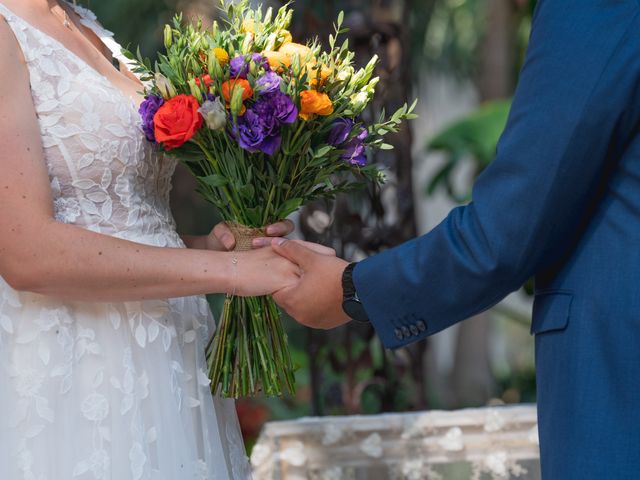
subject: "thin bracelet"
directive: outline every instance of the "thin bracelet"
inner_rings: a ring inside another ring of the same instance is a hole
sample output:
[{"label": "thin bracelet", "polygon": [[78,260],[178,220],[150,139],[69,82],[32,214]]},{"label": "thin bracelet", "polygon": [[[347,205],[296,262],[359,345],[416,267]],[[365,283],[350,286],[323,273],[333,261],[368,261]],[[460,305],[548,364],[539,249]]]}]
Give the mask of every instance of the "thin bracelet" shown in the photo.
[{"label": "thin bracelet", "polygon": [[233,265],[233,291],[231,294],[231,298],[235,297],[236,291],[237,291],[238,277],[238,264],[239,262],[238,257],[233,256],[235,257],[232,257],[231,261]]}]

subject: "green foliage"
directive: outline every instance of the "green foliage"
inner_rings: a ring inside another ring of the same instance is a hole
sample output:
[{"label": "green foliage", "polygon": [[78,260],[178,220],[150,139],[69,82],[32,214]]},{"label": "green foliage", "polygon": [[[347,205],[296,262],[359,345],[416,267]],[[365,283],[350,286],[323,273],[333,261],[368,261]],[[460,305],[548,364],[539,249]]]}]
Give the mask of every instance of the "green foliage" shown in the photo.
[{"label": "green foliage", "polygon": [[451,197],[460,203],[468,201],[470,197],[470,192],[457,193],[454,187],[453,176],[457,166],[464,160],[471,160],[474,165],[474,174],[478,174],[489,165],[495,156],[497,143],[506,123],[511,104],[511,101],[497,101],[486,103],[461,120],[455,122],[447,127],[433,138],[427,146],[427,150],[445,153],[446,160],[441,169],[436,173],[427,186],[427,193],[432,194],[439,186],[444,186]]}]

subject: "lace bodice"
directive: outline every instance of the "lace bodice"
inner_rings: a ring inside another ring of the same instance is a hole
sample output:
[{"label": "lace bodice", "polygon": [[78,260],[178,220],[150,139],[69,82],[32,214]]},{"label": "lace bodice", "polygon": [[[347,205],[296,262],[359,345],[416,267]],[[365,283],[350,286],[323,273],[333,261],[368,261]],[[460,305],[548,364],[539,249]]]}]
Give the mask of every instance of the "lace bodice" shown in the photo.
[{"label": "lace bodice", "polygon": [[[163,154],[146,140],[142,132],[135,102],[106,78],[58,41],[24,21],[0,4],[0,11],[12,25],[29,67],[31,86],[35,109],[39,120],[45,158],[51,182],[55,216],[58,221],[79,225],[94,231],[140,242],[163,246],[180,243],[169,207],[169,193],[176,160]],[[111,34],[97,23],[93,14],[82,7],[74,6],[84,25],[92,29],[113,52],[115,58],[123,59],[121,53]]]}]

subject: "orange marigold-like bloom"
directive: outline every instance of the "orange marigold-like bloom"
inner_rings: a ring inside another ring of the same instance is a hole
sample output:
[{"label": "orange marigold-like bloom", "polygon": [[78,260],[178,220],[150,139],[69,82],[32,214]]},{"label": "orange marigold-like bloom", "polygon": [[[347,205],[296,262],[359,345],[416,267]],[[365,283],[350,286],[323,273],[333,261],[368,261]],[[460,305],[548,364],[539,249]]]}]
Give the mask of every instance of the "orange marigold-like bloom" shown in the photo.
[{"label": "orange marigold-like bloom", "polygon": [[224,67],[229,61],[229,55],[227,51],[222,48],[217,47],[212,49],[212,53],[214,54],[218,61],[220,65]]},{"label": "orange marigold-like bloom", "polygon": [[254,92],[248,80],[240,78],[236,79],[232,79],[223,83],[221,87],[222,94],[227,104],[231,102],[235,88],[243,88],[242,100],[245,101],[253,96]]},{"label": "orange marigold-like bloom", "polygon": [[300,97],[301,104],[300,117],[307,121],[315,114],[322,116],[327,116],[332,114],[334,110],[333,104],[330,98],[324,93],[317,92],[316,90],[309,90],[301,92]]}]

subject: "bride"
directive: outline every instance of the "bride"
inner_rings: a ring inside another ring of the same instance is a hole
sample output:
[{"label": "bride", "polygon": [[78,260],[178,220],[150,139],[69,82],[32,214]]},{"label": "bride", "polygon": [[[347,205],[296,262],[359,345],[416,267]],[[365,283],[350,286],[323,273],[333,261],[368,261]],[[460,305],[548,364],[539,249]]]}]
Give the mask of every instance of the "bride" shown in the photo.
[{"label": "bride", "polygon": [[[176,162],[148,145],[139,125],[140,82],[124,67],[114,68],[111,59],[122,59],[118,45],[87,10],[59,0],[0,0],[0,146],[0,367],[0,479],[13,480],[115,479],[119,480],[246,479],[250,474],[233,402],[211,397],[203,350],[215,326],[203,293],[225,292],[246,295],[267,295],[298,280],[298,268],[273,252],[270,247],[242,253],[227,253],[222,245],[234,246],[229,230],[221,225],[206,237],[178,236],[168,203],[170,181]],[[289,233],[290,223],[272,226],[274,237]]]}]

